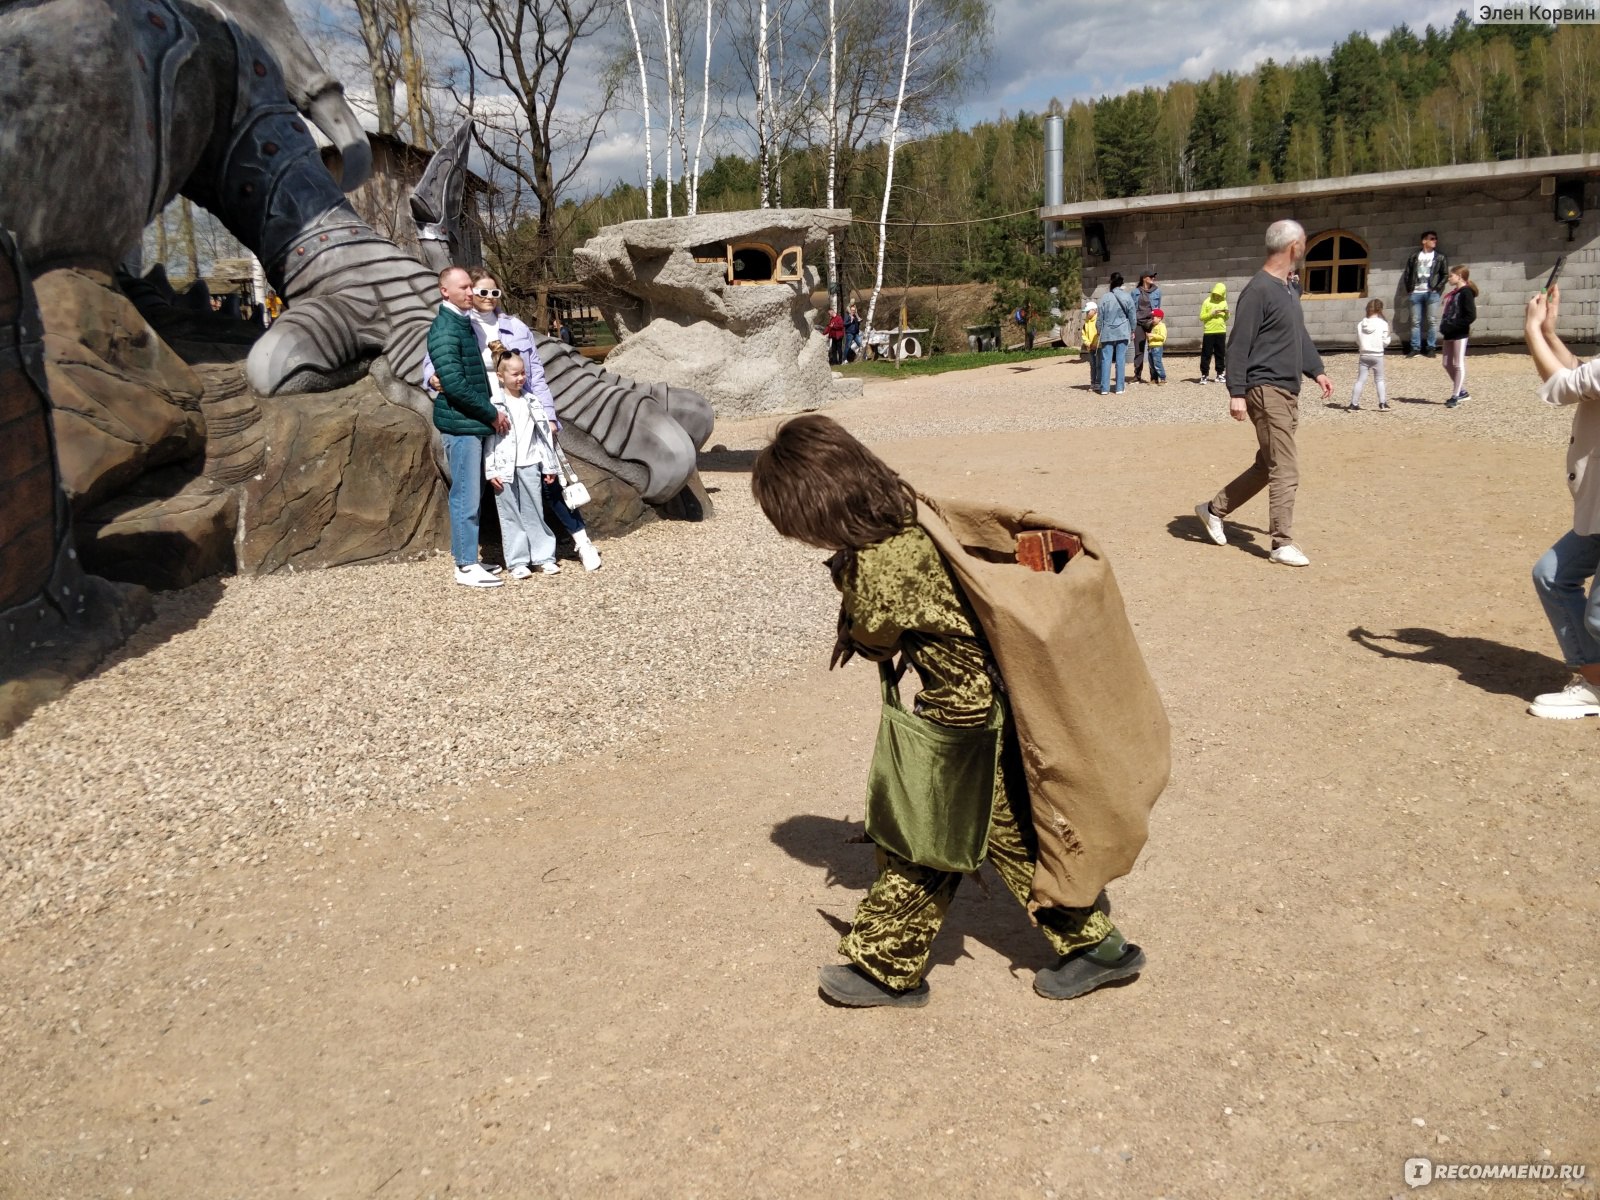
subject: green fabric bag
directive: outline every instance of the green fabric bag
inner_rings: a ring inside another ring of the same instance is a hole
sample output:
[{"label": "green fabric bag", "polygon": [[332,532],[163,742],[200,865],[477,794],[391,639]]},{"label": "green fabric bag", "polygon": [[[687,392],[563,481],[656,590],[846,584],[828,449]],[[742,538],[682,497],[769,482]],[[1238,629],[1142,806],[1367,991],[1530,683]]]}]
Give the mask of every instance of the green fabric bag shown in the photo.
[{"label": "green fabric bag", "polygon": [[992,814],[994,784],[1001,745],[1004,712],[998,701],[993,705],[988,723],[981,727],[951,727],[922,718],[904,708],[897,687],[905,662],[896,670],[886,662],[879,663],[883,706],[868,782],[865,830],[877,845],[915,864],[939,870],[963,873],[976,871],[985,856]]}]

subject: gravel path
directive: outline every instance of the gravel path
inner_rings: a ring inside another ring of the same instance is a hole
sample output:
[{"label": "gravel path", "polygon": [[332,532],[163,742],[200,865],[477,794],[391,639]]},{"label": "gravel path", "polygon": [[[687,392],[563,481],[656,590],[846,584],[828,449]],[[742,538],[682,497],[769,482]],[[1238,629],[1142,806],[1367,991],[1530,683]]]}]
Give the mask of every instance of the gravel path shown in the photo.
[{"label": "gravel path", "polygon": [[789,583],[820,555],[777,540],[754,508],[743,474],[718,481],[718,518],[695,527],[658,522],[603,546],[607,565],[594,575],[568,563],[561,575],[479,592],[454,585],[445,555],[425,561],[214,583],[158,597],[157,614],[116,663],[44,708],[0,746],[0,910],[14,921],[96,907],[117,890],[155,893],[192,867],[250,858],[273,827],[377,806],[428,807],[452,786],[531,777],[543,765],[648,736],[752,674],[785,670],[820,624],[832,625],[827,599],[812,590],[797,598]]},{"label": "gravel path", "polygon": [[[1207,423],[1226,418],[1226,389],[1220,385],[1200,385],[1197,356],[1168,356],[1168,385],[1130,385],[1124,395],[1101,397],[1088,391],[1088,367],[1072,355],[960,373],[868,382],[865,400],[839,405],[837,410],[858,434],[869,441],[1058,428]],[[1467,382],[1470,399],[1454,411],[1443,408],[1451,387],[1437,359],[1390,354],[1385,364],[1391,412],[1376,412],[1375,386],[1369,380],[1360,412],[1346,412],[1358,367],[1355,354],[1329,354],[1325,363],[1334,386],[1332,401],[1324,403],[1308,381],[1302,395],[1302,422],[1334,421],[1359,427],[1366,422],[1382,422],[1407,433],[1430,427],[1449,437],[1504,440],[1536,445],[1565,444],[1571,417],[1537,400],[1537,377],[1525,354],[1497,353],[1469,357]]]},{"label": "gravel path", "polygon": [[[776,419],[723,423],[704,462],[718,517],[700,526],[657,523],[606,545],[607,566],[592,576],[570,564],[561,576],[479,593],[452,584],[446,559],[212,583],[158,598],[157,617],[113,664],[40,711],[0,748],[0,910],[16,924],[99,908],[118,893],[158,894],[188,871],[260,855],[262,839],[373,806],[425,809],[483,781],[526,780],[547,764],[654,736],[752,677],[791,670],[832,625],[830,596],[794,582],[813,573],[819,553],[778,540],[748,496],[748,460]],[[868,442],[1082,426],[1207,423],[1223,420],[1224,389],[1194,385],[1195,359],[1173,358],[1170,385],[1134,387],[1120,399],[1090,396],[1085,365],[1064,358],[941,376],[868,383],[866,397],[830,409]],[[1413,432],[1425,422],[1447,436],[1562,445],[1570,419],[1536,400],[1526,358],[1492,354],[1470,360],[1472,400],[1455,412],[1442,409],[1445,380],[1435,360],[1390,359],[1391,413],[1344,413],[1307,396],[1306,422],[1384,423]],[[1338,401],[1347,398],[1355,357],[1330,359]]]}]

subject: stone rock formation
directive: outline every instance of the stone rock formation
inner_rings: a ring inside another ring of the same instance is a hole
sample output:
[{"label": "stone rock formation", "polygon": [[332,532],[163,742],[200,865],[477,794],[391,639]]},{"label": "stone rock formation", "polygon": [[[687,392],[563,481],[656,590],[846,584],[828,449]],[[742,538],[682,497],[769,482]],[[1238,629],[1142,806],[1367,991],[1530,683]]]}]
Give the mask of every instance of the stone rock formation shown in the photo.
[{"label": "stone rock formation", "polygon": [[810,408],[860,391],[860,381],[835,380],[829,365],[825,318],[810,299],[820,276],[810,262],[823,252],[828,234],[848,228],[850,210],[769,209],[628,222],[603,228],[575,253],[575,269],[618,336],[618,345],[606,359],[606,368],[641,380],[666,380],[704,395],[719,416]]},{"label": "stone rock formation", "polygon": [[0,478],[4,483],[0,513],[0,735],[19,724],[37,706],[52,699],[93,668],[150,614],[149,599],[144,589],[116,584],[85,574],[73,543],[69,503],[57,465],[42,319],[27,270],[8,231],[0,227]]},{"label": "stone rock formation", "polygon": [[57,453],[62,480],[75,511],[83,512],[122,490],[143,474],[167,465],[199,460],[205,451],[206,425],[201,406],[202,385],[191,368],[157,337],[128,299],[111,289],[109,278],[72,268],[39,275],[34,284],[44,325],[45,362],[53,406]]}]

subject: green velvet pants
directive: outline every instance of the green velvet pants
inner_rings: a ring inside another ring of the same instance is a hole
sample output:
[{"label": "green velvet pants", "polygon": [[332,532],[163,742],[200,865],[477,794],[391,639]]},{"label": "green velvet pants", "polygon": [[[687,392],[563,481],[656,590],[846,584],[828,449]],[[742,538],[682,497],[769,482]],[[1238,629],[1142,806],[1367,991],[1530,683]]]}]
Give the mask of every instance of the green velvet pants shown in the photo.
[{"label": "green velvet pants", "polygon": [[[890,987],[903,990],[916,986],[923,977],[933,943],[963,876],[916,865],[879,848],[878,855],[879,875],[857,910],[851,929],[842,939],[838,950],[873,978]],[[1020,775],[1020,762],[1008,753],[997,771],[987,857],[1014,896],[1025,906],[1029,903],[1037,846],[1024,786],[1005,787],[1007,768]],[[1115,930],[1110,918],[1096,907],[1077,909],[1048,908],[1037,910],[1038,925],[1050,943],[1062,956],[1098,943]]]}]

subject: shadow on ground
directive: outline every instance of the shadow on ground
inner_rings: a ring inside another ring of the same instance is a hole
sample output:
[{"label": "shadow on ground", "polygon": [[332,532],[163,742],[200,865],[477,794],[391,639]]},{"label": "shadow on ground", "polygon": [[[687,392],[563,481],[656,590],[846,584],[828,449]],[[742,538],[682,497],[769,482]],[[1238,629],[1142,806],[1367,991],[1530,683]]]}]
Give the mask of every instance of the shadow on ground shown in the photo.
[{"label": "shadow on ground", "polygon": [[747,472],[752,469],[755,458],[760,451],[753,449],[735,450],[719,449],[699,452],[697,466],[700,471],[733,472]]},{"label": "shadow on ground", "polygon": [[1427,628],[1407,627],[1384,635],[1357,626],[1347,634],[1352,641],[1386,658],[1397,658],[1425,664],[1442,665],[1455,670],[1463,681],[1490,693],[1524,698],[1545,689],[1560,678],[1565,669],[1560,661],[1545,654],[1475,637],[1458,637]]},{"label": "shadow on ground", "polygon": [[[1167,527],[1169,534],[1174,538],[1210,547],[1214,545],[1204,532],[1198,517],[1192,513],[1171,518]],[[1253,542],[1235,536],[1235,530],[1266,537],[1267,531],[1227,518],[1224,525],[1229,547],[1243,550],[1259,558],[1268,558],[1270,551]]]},{"label": "shadow on ground", "polygon": [[106,656],[86,678],[95,678],[126,662],[148,654],[167,642],[192,630],[214,609],[224,595],[226,582],[223,576],[211,576],[186,588],[156,593],[152,596],[153,616],[143,624],[119,647]]},{"label": "shadow on ground", "polygon": [[[969,936],[1009,960],[1013,976],[1029,975],[1058,961],[1055,952],[993,870],[986,865],[975,877],[964,878],[933,946],[929,969],[971,956],[964,947]],[[863,822],[805,814],[788,818],[773,827],[770,840],[797,861],[826,869],[826,885],[864,893],[877,875],[875,846],[864,839]],[[837,937],[850,929],[850,917],[818,908],[817,913]],[[818,965],[832,962],[833,940],[821,939],[817,945]],[[848,905],[851,913],[860,896],[840,897],[841,907]]]}]

